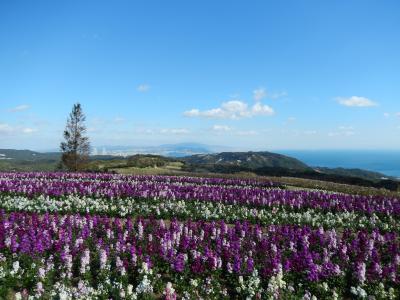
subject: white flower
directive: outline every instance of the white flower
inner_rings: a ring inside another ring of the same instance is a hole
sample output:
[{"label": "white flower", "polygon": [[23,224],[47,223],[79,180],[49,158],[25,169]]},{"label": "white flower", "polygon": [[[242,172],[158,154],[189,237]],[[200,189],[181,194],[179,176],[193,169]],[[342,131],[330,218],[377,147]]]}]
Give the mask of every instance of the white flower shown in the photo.
[{"label": "white flower", "polygon": [[68,293],[66,291],[62,290],[59,294],[59,296],[60,300],[68,300],[70,299]]},{"label": "white flower", "polygon": [[13,272],[16,273],[18,272],[20,268],[19,261],[15,261],[14,263],[13,261]]},{"label": "white flower", "polygon": [[38,282],[37,285],[36,289],[39,294],[40,292],[40,294],[44,292],[44,290],[42,282]]},{"label": "white flower", "polygon": [[339,296],[336,291],[333,291],[333,292],[332,296],[333,300],[338,300],[339,298]]},{"label": "white flower", "polygon": [[136,292],[139,294],[144,294],[153,292],[153,288],[150,281],[147,277],[147,275],[144,275],[143,279],[138,286],[137,285]]},{"label": "white flower", "polygon": [[141,222],[139,222],[138,227],[138,235],[139,239],[142,239],[143,235],[143,226]]},{"label": "white flower", "polygon": [[106,268],[107,260],[107,254],[105,250],[103,249],[101,249],[100,252],[100,267],[101,269],[105,269]]},{"label": "white flower", "polygon": [[198,285],[198,281],[195,279],[190,279],[190,283],[193,287],[197,287]]},{"label": "white flower", "polygon": [[128,284],[127,289],[127,293],[128,295],[132,295],[133,293],[133,285],[132,284]]},{"label": "white flower", "polygon": [[45,278],[46,273],[45,269],[41,267],[42,268],[39,268],[38,272],[39,278],[43,279],[44,278]]},{"label": "white flower", "polygon": [[323,282],[322,287],[324,291],[328,291],[329,289],[329,287],[327,283],[325,282]]},{"label": "white flower", "polygon": [[366,298],[368,295],[364,289],[359,286],[357,288],[353,287],[352,286],[350,290],[351,292],[351,293],[361,298]]}]

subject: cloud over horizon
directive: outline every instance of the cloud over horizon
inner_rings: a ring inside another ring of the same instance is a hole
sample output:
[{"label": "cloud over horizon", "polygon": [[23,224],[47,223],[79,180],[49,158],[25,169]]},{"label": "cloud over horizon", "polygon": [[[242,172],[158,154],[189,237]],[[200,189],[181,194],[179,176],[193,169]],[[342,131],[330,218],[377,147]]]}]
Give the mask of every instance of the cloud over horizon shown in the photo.
[{"label": "cloud over horizon", "polygon": [[232,130],[233,129],[229,126],[225,125],[212,125],[214,126],[210,129],[213,131],[218,132],[227,132]]},{"label": "cloud over horizon", "polygon": [[160,130],[161,135],[162,134],[166,134],[183,135],[191,133],[189,132],[191,131],[186,128],[164,128]]},{"label": "cloud over horizon", "polygon": [[0,135],[14,135],[22,133],[25,134],[31,134],[36,132],[39,130],[36,128],[29,127],[15,126],[11,126],[10,124],[4,123],[0,123]]},{"label": "cloud over horizon", "polygon": [[330,132],[328,134],[329,137],[345,136],[346,137],[352,136],[356,134],[356,133],[353,126],[339,126],[336,131]]}]

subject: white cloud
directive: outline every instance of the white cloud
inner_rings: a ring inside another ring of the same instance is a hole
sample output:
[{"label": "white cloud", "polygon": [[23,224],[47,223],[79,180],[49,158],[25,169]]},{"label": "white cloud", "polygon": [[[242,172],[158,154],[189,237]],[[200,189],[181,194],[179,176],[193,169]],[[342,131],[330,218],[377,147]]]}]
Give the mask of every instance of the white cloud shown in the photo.
[{"label": "white cloud", "polygon": [[155,133],[153,129],[149,128],[138,128],[134,130],[136,131],[135,132],[139,134],[142,134],[151,135]]},{"label": "white cloud", "polygon": [[267,97],[272,99],[276,99],[287,96],[287,92],[283,91],[284,92],[277,92],[270,94],[269,93]]},{"label": "white cloud", "polygon": [[122,123],[126,120],[124,118],[120,117],[115,117],[113,121],[115,122],[113,123]]},{"label": "white cloud", "polygon": [[23,128],[22,131],[24,134],[30,134],[38,131],[37,129],[33,128]]},{"label": "white cloud", "polygon": [[267,94],[266,95],[266,91],[265,88],[258,88],[253,91],[253,96],[254,100],[259,101],[260,101],[265,98]]},{"label": "white cloud", "polygon": [[165,134],[169,134],[182,135],[190,133],[190,131],[188,129],[184,128],[165,128],[160,130],[160,133]]},{"label": "white cloud", "polygon": [[239,131],[235,132],[235,135],[242,136],[251,136],[258,135],[258,132],[253,130],[249,130],[247,131]]},{"label": "white cloud", "polygon": [[307,135],[313,135],[317,134],[317,131],[315,130],[308,130],[304,131],[304,134]]},{"label": "white cloud", "polygon": [[221,107],[215,108],[209,110],[201,111],[198,109],[192,109],[183,113],[188,117],[197,117],[227,119],[236,119],[247,118],[259,115],[274,115],[274,110],[270,106],[261,104],[260,102],[255,103],[252,107],[249,108],[248,104],[242,101],[238,100],[233,100],[222,103]]},{"label": "white cloud", "polygon": [[276,99],[287,96],[287,93],[284,91],[280,92],[268,93],[266,89],[262,87],[259,88],[254,90],[253,91],[253,97],[255,101],[260,101],[265,98],[274,99]]},{"label": "white cloud", "polygon": [[342,131],[349,131],[354,130],[354,127],[352,126],[339,126],[338,129]]},{"label": "white cloud", "polygon": [[229,101],[222,104],[222,109],[228,112],[240,112],[238,113],[246,112],[247,110],[248,105],[245,103],[241,101],[237,100],[231,100],[233,101]]},{"label": "white cloud", "polygon": [[237,136],[252,136],[260,134],[257,131],[253,130],[240,130],[234,131],[234,128],[231,127],[226,125],[213,125],[213,127],[209,130],[211,130],[217,134],[228,133],[230,133]]},{"label": "white cloud", "polygon": [[19,112],[27,110],[31,107],[30,106],[26,104],[22,104],[10,109],[9,111],[12,112]]},{"label": "white cloud", "polygon": [[137,91],[141,92],[145,92],[149,91],[151,87],[149,86],[151,85],[145,84],[141,84],[137,87]]},{"label": "white cloud", "polygon": [[383,116],[386,118],[389,118],[390,116],[390,114],[386,112],[384,114],[383,112]]},{"label": "white cloud", "polygon": [[349,107],[370,107],[379,105],[375,102],[367,98],[363,97],[355,96],[351,96],[353,97],[344,98],[340,97],[335,99],[337,100],[339,104]]},{"label": "white cloud", "polygon": [[352,136],[356,134],[353,126],[339,126],[337,131],[333,132],[329,132],[328,135],[328,136],[332,137],[339,136]]},{"label": "white cloud", "polygon": [[212,130],[218,132],[227,132],[232,130],[232,128],[226,125],[213,125]]},{"label": "white cloud", "polygon": [[13,128],[8,124],[4,123],[0,123],[0,134],[9,134],[13,132]]},{"label": "white cloud", "polygon": [[346,136],[352,136],[356,134],[354,131],[345,131],[342,133]]},{"label": "white cloud", "polygon": [[12,126],[8,124],[4,123],[0,123],[0,134],[6,135],[11,134],[16,135],[20,133],[26,134],[30,134],[39,131],[35,128],[26,127],[16,126]]},{"label": "white cloud", "polygon": [[152,135],[164,134],[165,135],[182,135],[189,134],[190,132],[190,130],[186,128],[163,128],[159,129],[149,128],[145,128],[141,127],[143,128],[136,128],[135,131],[137,134]]},{"label": "white cloud", "polygon": [[94,127],[88,127],[87,130],[87,132],[92,133],[94,133],[98,131],[98,128]]},{"label": "white cloud", "polygon": [[188,117],[197,117],[201,115],[201,113],[199,109],[192,109],[188,111],[183,112],[185,113],[183,114]]},{"label": "white cloud", "polygon": [[274,114],[274,110],[269,106],[268,105],[264,105],[258,102],[259,103],[254,104],[252,108],[252,114],[255,115],[272,115]]}]

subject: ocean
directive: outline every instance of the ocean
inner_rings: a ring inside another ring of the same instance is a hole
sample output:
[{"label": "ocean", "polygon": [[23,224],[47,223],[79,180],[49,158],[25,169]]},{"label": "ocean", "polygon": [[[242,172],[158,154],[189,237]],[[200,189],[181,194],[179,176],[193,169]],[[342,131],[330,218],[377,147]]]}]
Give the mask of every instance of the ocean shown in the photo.
[{"label": "ocean", "polygon": [[356,168],[379,172],[389,176],[398,177],[400,178],[400,151],[392,150],[284,150],[275,152],[296,158],[311,166],[327,167],[332,168],[340,167],[347,168]]}]

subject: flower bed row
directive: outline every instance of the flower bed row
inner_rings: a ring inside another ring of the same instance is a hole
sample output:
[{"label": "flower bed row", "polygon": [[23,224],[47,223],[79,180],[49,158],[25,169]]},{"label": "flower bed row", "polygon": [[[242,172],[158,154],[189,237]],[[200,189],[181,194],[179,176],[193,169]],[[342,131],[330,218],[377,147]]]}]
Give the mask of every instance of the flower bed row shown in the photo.
[{"label": "flower bed row", "polygon": [[121,181],[130,183],[131,182],[158,182],[187,184],[204,185],[210,185],[233,186],[269,188],[279,186],[279,184],[270,181],[264,180],[263,181],[250,179],[234,178],[199,177],[181,176],[142,175],[128,175],[104,173],[70,173],[52,172],[54,173],[46,172],[2,172],[0,175],[0,179],[14,180],[49,181],[55,180],[56,181],[109,181],[116,182]]},{"label": "flower bed row", "polygon": [[83,181],[49,181],[45,180],[35,181],[2,179],[0,183],[0,194],[18,194],[33,197],[40,195],[46,195],[54,197],[59,197],[67,195],[75,195],[93,197],[103,197],[111,199],[129,197],[133,198],[168,199],[192,199],[230,204],[246,205],[257,207],[285,206],[298,209],[305,208],[319,209],[334,212],[339,211],[360,212],[368,214],[376,213],[396,217],[400,217],[400,199],[375,196],[364,196],[328,193],[311,191],[299,191],[276,189],[263,189],[255,187],[242,187],[172,184],[165,182],[137,182],[133,183],[125,182]]},{"label": "flower bed row", "polygon": [[253,226],[246,222],[236,222],[232,227],[223,222],[183,222],[173,221],[169,223],[154,220],[74,215],[61,216],[49,214],[41,215],[33,213],[7,213],[0,210],[0,298],[12,294],[39,299],[48,299],[56,297],[63,299],[135,299],[139,297],[158,298],[162,296],[172,299],[177,295],[186,299],[201,298],[236,299],[254,298],[289,299],[311,298],[336,299],[373,296],[377,299],[395,299],[400,296],[400,241],[398,232],[382,232],[376,229],[372,232],[348,230],[339,233],[334,230],[313,229],[307,226]]},{"label": "flower bed row", "polygon": [[84,197],[69,195],[62,198],[58,197],[38,196],[33,198],[11,195],[0,196],[0,207],[8,211],[26,211],[40,213],[48,212],[66,214],[71,213],[96,214],[119,217],[133,216],[154,217],[158,219],[166,219],[177,218],[181,220],[223,220],[228,223],[233,223],[238,220],[264,225],[279,224],[308,225],[313,227],[336,228],[351,228],[372,230],[376,228],[385,231],[400,231],[400,220],[391,216],[374,214],[368,215],[357,212],[328,212],[316,209],[298,209],[285,206],[263,207],[251,207],[205,201],[193,200],[147,199],[126,198],[122,199],[116,199]]}]

